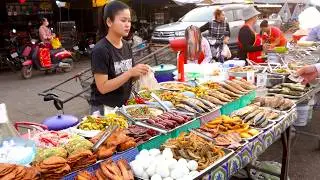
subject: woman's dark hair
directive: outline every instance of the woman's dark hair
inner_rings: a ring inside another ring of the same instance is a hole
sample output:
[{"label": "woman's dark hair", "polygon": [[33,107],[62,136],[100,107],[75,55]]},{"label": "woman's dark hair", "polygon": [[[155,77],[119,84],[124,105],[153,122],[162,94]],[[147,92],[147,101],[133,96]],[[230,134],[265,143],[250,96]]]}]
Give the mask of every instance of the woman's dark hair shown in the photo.
[{"label": "woman's dark hair", "polygon": [[43,17],[40,19],[41,24],[46,21],[47,21],[47,18]]},{"label": "woman's dark hair", "polygon": [[[122,2],[118,1],[111,1],[111,2],[105,5],[104,8],[103,16],[101,20],[104,21],[101,24],[100,30],[99,30],[101,35],[99,36],[104,36],[108,33],[108,29],[109,29],[106,23],[106,21],[108,18],[112,21],[114,21],[115,17],[119,11],[125,10],[126,9],[130,9],[130,7],[126,4]],[[103,35],[101,34],[102,32],[103,34]]]},{"label": "woman's dark hair", "polygon": [[260,24],[260,28],[268,27],[268,21],[267,20],[263,20]]}]

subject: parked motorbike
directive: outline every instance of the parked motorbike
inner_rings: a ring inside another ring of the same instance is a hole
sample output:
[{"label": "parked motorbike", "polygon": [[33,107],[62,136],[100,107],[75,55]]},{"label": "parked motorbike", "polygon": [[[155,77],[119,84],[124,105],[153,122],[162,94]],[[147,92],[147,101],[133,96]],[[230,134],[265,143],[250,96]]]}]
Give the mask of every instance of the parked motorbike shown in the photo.
[{"label": "parked motorbike", "polygon": [[73,61],[71,52],[68,51],[63,48],[55,49],[50,49],[50,54],[51,64],[47,65],[44,67],[40,61],[40,48],[49,48],[44,46],[46,45],[42,43],[37,43],[35,39],[31,40],[32,47],[28,46],[24,49],[23,55],[27,60],[24,61],[22,65],[21,74],[24,79],[28,79],[32,77],[32,73],[33,69],[41,71],[45,71],[46,73],[59,71],[68,72],[72,70],[73,66]]},{"label": "parked motorbike", "polygon": [[13,72],[19,71],[22,67],[23,59],[19,54],[21,54],[19,44],[18,45],[16,31],[14,28],[10,33],[10,37],[9,39],[5,39],[6,44],[8,44],[5,47],[5,51],[6,51],[4,56],[6,63]]}]

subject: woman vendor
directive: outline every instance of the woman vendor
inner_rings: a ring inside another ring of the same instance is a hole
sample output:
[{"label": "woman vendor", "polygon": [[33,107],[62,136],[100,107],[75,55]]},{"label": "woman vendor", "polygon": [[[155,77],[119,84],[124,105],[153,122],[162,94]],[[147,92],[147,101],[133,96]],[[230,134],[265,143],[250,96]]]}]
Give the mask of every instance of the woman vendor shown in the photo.
[{"label": "woman vendor", "polygon": [[271,48],[278,47],[282,47],[287,45],[287,40],[284,34],[283,33],[278,27],[272,26],[269,25],[267,20],[263,20],[260,24],[262,39],[263,37],[263,42],[270,43]]},{"label": "woman vendor", "polygon": [[131,92],[133,79],[141,76],[147,73],[149,69],[148,66],[142,64],[138,64],[133,67],[134,63],[132,57],[132,51],[130,45],[122,38],[128,35],[131,27],[131,16],[129,7],[124,3],[117,1],[113,1],[105,5],[103,19],[106,30],[106,36],[101,39],[95,46],[92,53],[91,68],[94,76],[94,80],[91,86],[91,97],[90,101],[91,107],[91,113],[98,111],[103,115],[104,113],[104,109],[112,109],[117,106],[120,107],[129,99]]},{"label": "woman vendor", "polygon": [[240,59],[244,59],[242,60],[248,59],[256,63],[262,63],[265,61],[261,58],[262,54],[263,50],[267,50],[269,46],[269,45],[266,44],[262,45],[262,40],[260,35],[256,33],[254,29],[253,28],[255,25],[257,21],[259,13],[254,7],[255,6],[249,6],[243,10],[243,15],[245,22],[245,23],[242,27],[239,32],[238,38],[239,44],[239,55]]}]

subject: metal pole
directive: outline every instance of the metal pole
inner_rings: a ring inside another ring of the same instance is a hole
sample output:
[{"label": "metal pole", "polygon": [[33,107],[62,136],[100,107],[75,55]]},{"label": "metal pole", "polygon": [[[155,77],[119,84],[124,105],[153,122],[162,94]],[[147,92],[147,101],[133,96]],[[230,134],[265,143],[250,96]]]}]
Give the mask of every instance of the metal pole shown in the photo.
[{"label": "metal pole", "polygon": [[61,23],[61,7],[59,7],[60,20]]}]

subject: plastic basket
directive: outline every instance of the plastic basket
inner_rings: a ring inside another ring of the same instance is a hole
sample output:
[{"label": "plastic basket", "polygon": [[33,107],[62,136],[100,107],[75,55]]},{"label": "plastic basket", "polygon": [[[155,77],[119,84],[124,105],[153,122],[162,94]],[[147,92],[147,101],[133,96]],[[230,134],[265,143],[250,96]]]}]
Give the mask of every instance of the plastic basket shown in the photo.
[{"label": "plastic basket", "polygon": [[[135,158],[137,154],[138,156],[139,150],[137,148],[134,148],[130,149],[121,153],[118,153],[112,156],[111,159],[116,162],[117,161],[121,159],[124,159],[128,161],[129,162],[133,161]],[[93,173],[100,167],[100,163],[110,159],[109,157],[108,159],[99,161],[98,162],[83,169],[75,171],[67,175],[62,179],[67,180],[74,180],[77,175],[79,171],[84,170],[88,171],[89,173]]]},{"label": "plastic basket", "polygon": [[221,115],[229,115],[234,111],[240,108],[240,99],[237,99],[237,100],[230,102],[227,104],[221,107],[220,111]]},{"label": "plastic basket", "polygon": [[201,125],[201,120],[199,119],[195,119],[191,121],[190,121],[187,123],[172,131],[171,134],[171,138],[175,138],[179,136],[179,134],[183,132],[187,132],[192,129],[199,128]]},{"label": "plastic basket", "polygon": [[251,103],[251,101],[255,99],[256,97],[256,91],[252,91],[246,95],[242,96],[240,99],[240,107],[238,108],[242,108],[244,107]]}]

